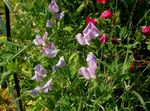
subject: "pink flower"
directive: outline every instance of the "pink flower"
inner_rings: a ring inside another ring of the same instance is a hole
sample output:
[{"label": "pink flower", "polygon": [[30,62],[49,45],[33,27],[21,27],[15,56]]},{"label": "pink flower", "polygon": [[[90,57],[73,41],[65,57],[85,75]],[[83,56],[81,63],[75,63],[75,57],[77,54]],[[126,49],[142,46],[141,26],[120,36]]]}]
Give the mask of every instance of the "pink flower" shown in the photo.
[{"label": "pink flower", "polygon": [[103,4],[106,4],[107,0],[96,0],[96,2],[99,2]]},{"label": "pink flower", "polygon": [[145,35],[148,36],[146,35],[150,35],[150,26],[142,26],[141,28],[141,32]]},{"label": "pink flower", "polygon": [[96,19],[90,18],[92,17],[87,16],[86,18],[86,22],[87,24],[91,22],[91,24],[92,22],[95,26],[97,22]]},{"label": "pink flower", "polygon": [[111,20],[112,16],[112,13],[110,9],[107,10],[101,13],[100,17],[106,19],[106,18],[110,18]]},{"label": "pink flower", "polygon": [[100,36],[99,40],[102,44],[106,43],[107,39],[107,35],[105,34],[104,34]]}]

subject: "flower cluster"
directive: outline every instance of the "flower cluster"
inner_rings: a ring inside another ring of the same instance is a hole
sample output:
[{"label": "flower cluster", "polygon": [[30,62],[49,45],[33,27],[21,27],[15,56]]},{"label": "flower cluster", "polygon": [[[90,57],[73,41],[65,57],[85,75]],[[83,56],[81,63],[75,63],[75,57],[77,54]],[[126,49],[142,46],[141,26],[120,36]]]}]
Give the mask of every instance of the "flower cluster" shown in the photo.
[{"label": "flower cluster", "polygon": [[[48,7],[49,12],[52,14],[52,18],[59,20],[61,20],[64,16],[64,12],[60,12],[60,10],[56,2],[54,1],[56,0],[52,0]],[[54,25],[52,21],[48,20],[47,19],[46,27],[48,28],[52,28]]]},{"label": "flower cluster", "polygon": [[[45,33],[42,38],[40,35],[36,35],[34,41],[33,39],[33,43],[37,46],[41,46],[42,48],[42,53],[49,58],[52,58],[56,56],[57,54],[57,50],[53,42],[48,42],[47,40],[48,36],[48,32],[45,32]],[[34,70],[35,74],[31,79],[31,80],[40,81],[41,81],[41,79],[47,76],[47,73],[46,68],[45,70],[41,64],[39,64],[35,66]],[[48,8],[51,13],[52,13],[53,17],[53,18],[58,19],[62,19],[64,15],[63,12],[59,13],[59,8],[55,1],[53,0],[52,1],[49,6]],[[52,79],[51,79],[44,84],[46,85],[36,87],[35,89],[28,91],[32,94],[35,95],[39,93],[41,91],[45,93],[46,93],[50,90],[51,92],[52,88],[51,87]],[[63,67],[65,65],[65,61],[63,55],[58,61],[58,63],[52,67],[52,71],[55,72],[56,72],[57,69]],[[46,27],[53,27],[53,23],[49,20],[47,20]]]},{"label": "flower cluster", "polygon": [[52,58],[56,56],[57,54],[57,50],[54,44],[55,43],[49,42],[51,43],[46,43],[46,39],[48,35],[48,34],[46,31],[43,37],[40,37],[40,35],[36,35],[36,37],[33,41],[34,44],[38,46],[42,45],[43,47],[43,51],[42,51],[44,55],[50,58]]}]

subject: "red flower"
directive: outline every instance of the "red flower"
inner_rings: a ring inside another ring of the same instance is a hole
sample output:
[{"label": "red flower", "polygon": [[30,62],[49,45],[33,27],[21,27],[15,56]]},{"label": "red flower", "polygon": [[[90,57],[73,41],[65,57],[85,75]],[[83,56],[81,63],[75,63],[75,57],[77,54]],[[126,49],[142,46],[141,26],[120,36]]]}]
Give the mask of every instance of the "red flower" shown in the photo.
[{"label": "red flower", "polygon": [[141,28],[141,32],[145,35],[148,36],[146,35],[150,35],[150,26],[142,26]]},{"label": "red flower", "polygon": [[111,41],[113,45],[114,44],[119,44],[119,39],[118,41],[117,37],[113,36]]},{"label": "red flower", "polygon": [[92,22],[95,26],[97,22],[96,19],[90,18],[92,17],[87,16],[86,18],[86,22],[87,24],[91,22]]},{"label": "red flower", "polygon": [[112,13],[110,9],[107,10],[101,13],[100,17],[106,19],[106,18],[110,18],[111,20],[112,16]]},{"label": "red flower", "polygon": [[132,74],[133,73],[135,72],[135,64],[133,62],[130,66],[130,70]]},{"label": "red flower", "polygon": [[104,34],[100,36],[99,40],[102,44],[106,43],[107,39],[107,35],[105,34]]},{"label": "red flower", "polygon": [[107,0],[96,0],[96,2],[99,2],[103,4],[106,4]]}]

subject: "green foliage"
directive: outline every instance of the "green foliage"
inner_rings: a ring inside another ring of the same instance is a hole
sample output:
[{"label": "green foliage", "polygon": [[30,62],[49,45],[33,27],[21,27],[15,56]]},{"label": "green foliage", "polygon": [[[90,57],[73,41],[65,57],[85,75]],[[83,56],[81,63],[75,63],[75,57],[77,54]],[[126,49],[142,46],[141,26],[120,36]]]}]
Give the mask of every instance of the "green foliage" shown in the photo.
[{"label": "green foliage", "polygon": [[[52,18],[52,14],[48,10],[48,6],[51,0],[18,0],[10,1],[4,0],[9,9],[11,9],[11,32],[12,36],[10,41],[0,39],[0,82],[1,84],[8,80],[9,80],[11,85],[14,86],[14,82],[11,77],[16,72],[20,81],[21,95],[19,99],[21,99],[23,103],[23,107],[28,111],[89,111],[124,111],[128,110],[132,111],[145,110],[150,110],[149,103],[150,99],[149,92],[149,80],[150,76],[149,71],[149,49],[150,51],[149,37],[147,37],[141,33],[141,26],[145,26],[150,24],[150,14],[149,5],[150,1],[142,0],[144,1],[132,0],[116,0],[110,1],[104,5],[95,2],[97,0],[82,0],[84,1],[76,0],[56,0],[61,11],[64,11],[65,15],[63,19],[59,21]],[[90,16],[97,19],[97,23],[96,27],[100,30],[100,35],[107,34],[108,38],[107,42],[105,44],[101,44],[98,37],[88,46],[81,46],[75,38],[75,35],[82,32],[86,26],[86,16]],[[52,58],[46,58],[42,53],[42,47],[34,46],[33,40],[37,34],[43,35],[46,30],[49,34],[46,42],[54,42],[58,51],[57,57]],[[83,66],[87,67],[86,64],[86,57],[89,52],[93,52],[97,58],[97,65],[96,78],[91,80],[87,80],[80,75],[79,74],[79,68]],[[47,93],[41,92],[35,96],[28,93],[28,91],[44,84],[53,77],[52,90]],[[30,79],[34,76],[34,67],[38,64],[42,64],[47,71],[47,77],[41,79],[43,81],[37,82]],[[64,67],[60,68],[55,72],[52,71],[52,67],[56,64],[61,56],[64,56],[66,64]],[[109,8],[113,11],[113,19],[103,19],[99,17],[101,12]],[[54,28],[46,28],[45,26],[48,19],[54,23]],[[115,35],[120,44],[112,44],[112,39]],[[131,63],[135,63],[135,70],[131,72]],[[5,26],[4,25],[0,17],[0,22],[1,26]],[[147,52],[143,54],[143,50]],[[5,31],[4,27],[1,28]]]}]

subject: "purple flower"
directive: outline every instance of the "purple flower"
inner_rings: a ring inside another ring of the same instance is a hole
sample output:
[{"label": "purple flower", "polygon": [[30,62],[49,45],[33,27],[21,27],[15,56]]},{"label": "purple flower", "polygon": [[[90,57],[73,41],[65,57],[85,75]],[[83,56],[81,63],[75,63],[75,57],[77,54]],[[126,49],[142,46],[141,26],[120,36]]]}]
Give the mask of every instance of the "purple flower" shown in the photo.
[{"label": "purple flower", "polygon": [[57,4],[54,0],[52,0],[48,7],[49,10],[52,14],[55,13],[59,12],[59,8]]},{"label": "purple flower", "polygon": [[53,14],[53,18],[60,20],[64,17],[64,12],[60,12],[62,13],[55,13]]},{"label": "purple flower", "polygon": [[34,44],[37,45],[43,45],[44,47],[46,39],[48,35],[48,33],[46,31],[42,38],[40,35],[36,35],[36,37],[33,41]]},{"label": "purple flower", "polygon": [[90,22],[90,24],[89,22],[87,26],[83,31],[83,35],[88,39],[94,39],[99,35],[99,31],[95,26],[94,24]]},{"label": "purple flower", "polygon": [[63,67],[65,65],[65,61],[63,56],[61,57],[60,58],[58,62],[55,66],[53,66],[52,70],[55,72],[58,68]]},{"label": "purple flower", "polygon": [[52,90],[51,86],[52,80],[51,78],[48,82],[47,80],[47,83],[41,87],[41,90],[45,92],[43,93],[47,93],[50,89],[50,92]]},{"label": "purple flower", "polygon": [[96,57],[91,51],[87,56],[86,60],[87,62],[87,63],[92,61],[95,62],[96,61]]},{"label": "purple flower", "polygon": [[44,78],[47,74],[46,68],[45,70],[42,65],[39,64],[35,66],[34,71],[35,69],[35,74],[31,79],[33,80],[40,81],[43,76]]},{"label": "purple flower", "polygon": [[34,88],[36,89],[30,90],[29,89],[29,93],[31,93],[33,95],[37,95],[39,92],[41,88],[42,87],[37,86],[39,87]]},{"label": "purple flower", "polygon": [[86,62],[87,60],[88,67],[81,67],[79,70],[79,74],[83,76],[84,78],[88,80],[96,77],[96,71],[97,67],[96,60],[96,56],[91,52],[90,52],[87,57]]},{"label": "purple flower", "polygon": [[86,39],[87,38],[83,38],[85,37],[80,33],[79,32],[76,36],[76,38],[79,43],[79,44],[84,45],[89,44]]},{"label": "purple flower", "polygon": [[83,31],[83,35],[80,33],[79,32],[76,36],[76,38],[79,43],[79,44],[84,45],[90,45],[91,40],[96,38],[99,34],[99,30],[96,28],[94,24],[90,22],[90,24],[89,22],[87,26]]},{"label": "purple flower", "polygon": [[47,20],[46,25],[47,28],[51,28],[55,25],[49,20]]},{"label": "purple flower", "polygon": [[56,56],[57,55],[57,51],[54,45],[54,43],[49,43],[45,48],[44,46],[43,51],[44,55],[45,55],[50,58],[52,58]]}]

